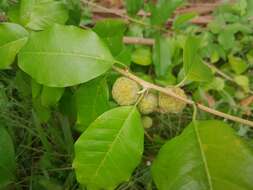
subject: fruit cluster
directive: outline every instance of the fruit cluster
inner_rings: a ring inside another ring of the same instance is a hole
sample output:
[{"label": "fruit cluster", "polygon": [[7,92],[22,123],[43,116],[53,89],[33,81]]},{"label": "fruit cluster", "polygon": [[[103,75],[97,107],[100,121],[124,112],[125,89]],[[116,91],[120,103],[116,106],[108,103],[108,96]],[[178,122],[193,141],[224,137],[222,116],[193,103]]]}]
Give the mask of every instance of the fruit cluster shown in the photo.
[{"label": "fruit cluster", "polygon": [[[132,105],[137,103],[137,106],[139,110],[143,115],[147,115],[154,112],[157,112],[165,114],[172,113],[179,113],[183,110],[186,105],[185,103],[172,97],[160,92],[158,94],[152,91],[146,92],[145,91],[143,95],[141,95],[141,86],[136,82],[128,78],[124,77],[119,77],[115,82],[112,89],[112,96],[113,98],[117,103],[118,104],[122,106]],[[185,93],[182,89],[174,87],[171,87],[167,89],[169,89],[173,91],[176,94],[182,97],[182,98],[186,98],[186,94]]]}]

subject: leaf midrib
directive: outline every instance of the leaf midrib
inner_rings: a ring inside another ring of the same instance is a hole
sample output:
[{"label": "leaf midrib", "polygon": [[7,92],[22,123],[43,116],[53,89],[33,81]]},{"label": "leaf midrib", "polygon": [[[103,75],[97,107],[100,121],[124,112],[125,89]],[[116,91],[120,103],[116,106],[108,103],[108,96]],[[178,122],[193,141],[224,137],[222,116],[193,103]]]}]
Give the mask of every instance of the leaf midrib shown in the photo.
[{"label": "leaf midrib", "polygon": [[108,151],[106,153],[103,159],[100,163],[100,164],[96,170],[95,174],[93,176],[90,181],[91,181],[96,177],[97,177],[99,172],[101,168],[104,164],[109,154],[112,150],[114,146],[114,145],[118,140],[118,139],[120,136],[125,126],[125,123],[128,119],[134,110],[135,108],[134,106],[131,111],[128,115],[124,121],[122,125],[123,125],[121,129],[119,131],[116,137],[115,138],[115,139],[111,144]]},{"label": "leaf midrib", "polygon": [[202,143],[198,129],[197,124],[197,123],[193,121],[193,125],[197,140],[197,142],[198,142],[201,154],[201,158],[203,162],[204,166],[204,168],[207,178],[210,189],[211,190],[213,190],[213,186],[210,173],[207,162],[205,154],[203,148]]},{"label": "leaf midrib", "polygon": [[24,52],[19,53],[22,54],[36,54],[47,55],[51,55],[72,56],[83,57],[93,59],[102,61],[109,62],[113,63],[114,62],[113,58],[112,60],[107,60],[102,57],[95,56],[86,54],[79,52],[75,53],[61,52],[54,51],[56,52],[40,51],[26,51]]}]

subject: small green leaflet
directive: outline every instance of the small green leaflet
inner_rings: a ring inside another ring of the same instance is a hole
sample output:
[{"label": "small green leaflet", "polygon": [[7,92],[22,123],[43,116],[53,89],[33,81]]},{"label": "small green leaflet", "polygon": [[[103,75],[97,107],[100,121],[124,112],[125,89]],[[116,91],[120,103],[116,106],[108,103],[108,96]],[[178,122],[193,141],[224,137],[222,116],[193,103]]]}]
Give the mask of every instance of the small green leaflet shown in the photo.
[{"label": "small green leaflet", "polygon": [[113,190],[121,183],[128,180],[136,166],[138,165],[141,160],[144,146],[144,131],[142,126],[140,114],[134,106],[126,106],[115,108],[104,113],[96,119],[78,139],[75,144],[75,158],[73,164],[76,173],[77,179],[79,183],[86,186],[90,190],[96,189]]},{"label": "small green leaflet", "polygon": [[197,121],[191,124],[184,130],[182,134],[169,141],[161,148],[159,153],[152,166],[152,174],[155,182],[159,190],[172,190],[185,189],[204,190],[248,190],[253,189],[253,180],[252,176],[253,166],[253,151],[243,140],[238,137],[233,129],[225,123],[217,120],[211,120],[207,121]]}]

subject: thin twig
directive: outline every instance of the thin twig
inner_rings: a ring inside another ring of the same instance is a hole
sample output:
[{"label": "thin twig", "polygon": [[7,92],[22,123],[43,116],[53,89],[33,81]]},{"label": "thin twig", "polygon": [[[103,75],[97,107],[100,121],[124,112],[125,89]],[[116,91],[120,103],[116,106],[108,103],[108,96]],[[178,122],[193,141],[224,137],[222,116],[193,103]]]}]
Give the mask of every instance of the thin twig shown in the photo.
[{"label": "thin twig", "polygon": [[229,81],[234,82],[234,80],[229,76],[223,72],[213,65],[209,64],[208,62],[204,62],[204,64],[208,66],[209,68],[214,70],[214,71],[225,79],[227,79]]},{"label": "thin twig", "polygon": [[142,88],[152,89],[161,92],[170,96],[174,98],[182,101],[190,105],[195,105],[201,110],[212,114],[218,116],[232,121],[241,123],[248,126],[253,127],[253,121],[242,119],[242,118],[227,114],[208,107],[198,103],[196,103],[192,100],[179,96],[173,92],[173,91],[146,81],[145,81],[138,77],[133,74],[127,70],[125,70],[115,66],[114,66],[111,68],[119,73],[135,81],[141,85],[144,87]]},{"label": "thin twig", "polygon": [[123,38],[123,42],[126,44],[133,44],[148,45],[152,45],[150,46],[154,45],[155,41],[154,39],[150,38],[146,38],[134,37],[130,37],[126,36],[124,37]]}]

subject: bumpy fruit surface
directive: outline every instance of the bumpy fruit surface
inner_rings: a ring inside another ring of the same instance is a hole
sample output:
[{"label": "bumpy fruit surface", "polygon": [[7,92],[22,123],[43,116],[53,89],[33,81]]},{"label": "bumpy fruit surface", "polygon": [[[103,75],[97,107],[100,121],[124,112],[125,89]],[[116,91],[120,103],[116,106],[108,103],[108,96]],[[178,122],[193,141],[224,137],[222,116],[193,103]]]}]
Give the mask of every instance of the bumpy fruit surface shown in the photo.
[{"label": "bumpy fruit surface", "polygon": [[[178,113],[182,111],[185,107],[186,105],[187,104],[179,100],[167,95],[163,93],[159,93],[158,101],[158,105],[159,105],[158,111],[162,113]],[[183,98],[187,98],[187,97],[183,90],[179,88],[167,88],[173,91],[174,93]]]},{"label": "bumpy fruit surface", "polygon": [[141,87],[134,81],[128,78],[124,77],[121,77],[117,79],[113,86],[112,91],[112,95],[114,100],[120,105],[130,105],[135,104],[139,96],[138,92],[141,90]]},{"label": "bumpy fruit surface", "polygon": [[153,124],[153,121],[151,117],[145,116],[143,118],[142,116],[142,121],[143,127],[147,129],[147,128],[151,128]]},{"label": "bumpy fruit surface", "polygon": [[145,95],[144,96],[141,100],[138,105],[139,111],[143,114],[149,114],[153,112],[157,109],[158,104],[158,100],[157,95],[156,95],[153,93],[149,93]]}]

